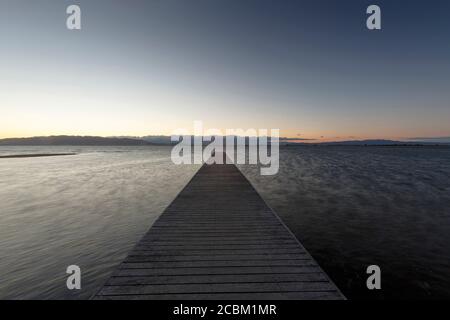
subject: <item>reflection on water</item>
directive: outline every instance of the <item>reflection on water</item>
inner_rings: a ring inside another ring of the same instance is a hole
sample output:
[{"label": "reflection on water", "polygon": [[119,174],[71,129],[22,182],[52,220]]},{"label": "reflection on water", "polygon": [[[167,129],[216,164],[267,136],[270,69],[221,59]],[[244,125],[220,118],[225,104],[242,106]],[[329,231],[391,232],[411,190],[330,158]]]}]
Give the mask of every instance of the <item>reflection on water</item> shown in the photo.
[{"label": "reflection on water", "polygon": [[[281,149],[280,172],[275,176],[260,176],[258,168],[251,166],[238,166],[349,298],[405,298],[450,297],[450,169],[450,149],[437,148],[355,147],[291,147]],[[113,270],[197,170],[198,166],[175,166],[170,162],[170,147],[0,147],[0,155],[34,153],[57,153],[76,152],[78,155],[44,158],[0,159],[0,298],[88,298],[99,288]],[[365,268],[372,263],[382,268],[382,291],[370,292],[365,287]],[[73,263],[82,268],[82,290],[70,292],[65,287],[66,267]]]},{"label": "reflection on water", "polygon": [[[170,162],[170,147],[0,147],[0,154],[56,153],[76,151],[79,155],[43,158],[0,159],[0,298],[89,298],[107,278],[113,268],[125,257],[127,253],[197,170],[199,166],[175,166]],[[82,272],[82,291],[70,291],[66,289],[66,267],[73,264],[80,265]]]},{"label": "reflection on water", "polygon": [[[240,168],[316,259],[349,298],[450,298],[450,148],[384,147],[293,147],[282,149],[280,157],[280,173],[275,176],[261,176],[255,166],[240,166]],[[367,277],[365,270],[371,264],[380,265],[382,272],[382,291],[369,291],[365,285]]]}]

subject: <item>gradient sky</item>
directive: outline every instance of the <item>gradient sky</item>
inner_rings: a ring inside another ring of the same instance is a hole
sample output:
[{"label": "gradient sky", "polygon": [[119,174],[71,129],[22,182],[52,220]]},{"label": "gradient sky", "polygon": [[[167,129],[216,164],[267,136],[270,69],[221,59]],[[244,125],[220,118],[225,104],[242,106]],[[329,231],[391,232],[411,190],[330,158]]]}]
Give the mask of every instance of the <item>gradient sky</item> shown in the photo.
[{"label": "gradient sky", "polygon": [[[377,138],[404,139],[411,137],[450,137],[450,1],[421,1],[309,0],[305,1],[267,0],[93,0],[82,1],[44,0],[0,0],[0,138],[65,134],[88,135],[134,135],[169,134],[181,127],[192,129],[194,120],[202,120],[207,128],[280,128],[283,136],[308,139],[339,140]],[[82,8],[82,31],[66,30],[66,6],[77,3]],[[366,30],[366,7],[377,3],[382,9],[382,31]]]}]

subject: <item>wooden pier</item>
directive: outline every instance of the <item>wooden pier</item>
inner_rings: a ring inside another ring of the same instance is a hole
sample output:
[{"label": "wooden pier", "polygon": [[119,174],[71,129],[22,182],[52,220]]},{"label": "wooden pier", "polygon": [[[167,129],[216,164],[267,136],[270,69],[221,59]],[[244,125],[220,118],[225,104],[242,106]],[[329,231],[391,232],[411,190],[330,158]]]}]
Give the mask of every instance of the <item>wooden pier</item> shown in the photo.
[{"label": "wooden pier", "polygon": [[256,299],[346,299],[290,231],[264,201],[235,165],[225,165],[215,164],[203,166],[163,213],[94,298],[99,299],[171,299],[186,300],[209,299],[225,300]]}]

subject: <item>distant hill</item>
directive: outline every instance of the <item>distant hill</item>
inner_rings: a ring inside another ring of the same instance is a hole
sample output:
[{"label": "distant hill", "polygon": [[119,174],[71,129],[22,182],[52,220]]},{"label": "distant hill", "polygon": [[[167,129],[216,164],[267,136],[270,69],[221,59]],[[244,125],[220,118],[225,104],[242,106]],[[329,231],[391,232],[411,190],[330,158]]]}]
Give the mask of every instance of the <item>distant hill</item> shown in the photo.
[{"label": "distant hill", "polygon": [[0,146],[30,146],[34,145],[55,146],[67,145],[84,146],[125,146],[152,145],[152,143],[140,139],[124,138],[109,138],[93,136],[50,136],[46,137],[15,138],[0,139]]},{"label": "distant hill", "polygon": [[156,144],[172,144],[170,136],[145,136],[141,138],[141,139],[148,142]]},{"label": "distant hill", "polygon": [[377,139],[372,140],[354,140],[346,141],[328,142],[318,143],[321,145],[332,145],[330,146],[336,145],[359,146],[420,146],[443,145],[447,145],[444,143],[429,142],[421,141],[399,141],[391,140]]},{"label": "distant hill", "polygon": [[[34,137],[26,138],[14,138],[0,139],[0,146],[61,146],[65,145],[78,146],[130,146],[153,145],[173,145],[177,143],[170,140],[170,136],[155,136],[133,137],[109,137],[87,136],[70,136],[63,135],[59,136]],[[291,142],[290,139],[280,138],[280,145],[295,146],[312,146],[316,145],[331,146],[418,146],[449,145],[449,143],[444,143],[416,141],[409,141],[379,140],[357,140],[330,142],[313,143],[295,142]],[[249,144],[249,138],[246,136],[244,144]],[[233,137],[236,144],[237,144],[237,138]],[[225,146],[225,137],[222,138]],[[204,142],[205,146],[210,142]]]},{"label": "distant hill", "polygon": [[390,140],[379,139],[376,139],[372,140],[352,140],[346,141],[326,142],[320,144],[327,145],[397,145],[410,144],[412,143],[398,141]]}]

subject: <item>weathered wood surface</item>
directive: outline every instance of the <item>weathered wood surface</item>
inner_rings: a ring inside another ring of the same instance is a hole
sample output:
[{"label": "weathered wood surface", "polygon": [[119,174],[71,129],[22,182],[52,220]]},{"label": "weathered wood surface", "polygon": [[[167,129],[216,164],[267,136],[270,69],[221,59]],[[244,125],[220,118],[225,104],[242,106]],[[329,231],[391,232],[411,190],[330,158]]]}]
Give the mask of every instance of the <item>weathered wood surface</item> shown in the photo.
[{"label": "weathered wood surface", "polygon": [[344,299],[342,294],[278,217],[266,204],[249,182],[235,166],[214,164],[203,166],[190,182],[164,212],[95,297],[95,299],[280,299]]}]

